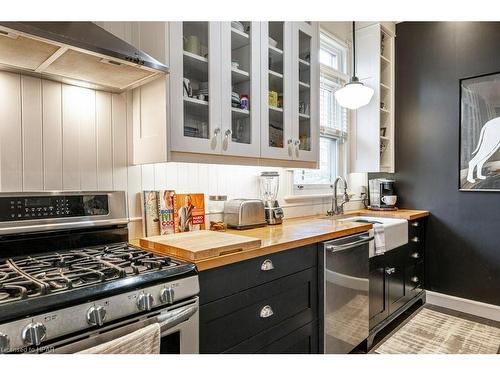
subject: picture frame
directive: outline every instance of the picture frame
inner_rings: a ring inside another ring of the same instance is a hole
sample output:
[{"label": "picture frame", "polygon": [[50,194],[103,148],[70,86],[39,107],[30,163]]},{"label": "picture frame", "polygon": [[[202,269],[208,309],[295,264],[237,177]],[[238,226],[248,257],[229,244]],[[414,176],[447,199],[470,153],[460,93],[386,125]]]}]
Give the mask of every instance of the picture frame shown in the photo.
[{"label": "picture frame", "polygon": [[458,186],[460,191],[479,191],[500,192],[500,72],[496,72],[459,79],[459,103],[460,107],[459,126],[459,160]]}]

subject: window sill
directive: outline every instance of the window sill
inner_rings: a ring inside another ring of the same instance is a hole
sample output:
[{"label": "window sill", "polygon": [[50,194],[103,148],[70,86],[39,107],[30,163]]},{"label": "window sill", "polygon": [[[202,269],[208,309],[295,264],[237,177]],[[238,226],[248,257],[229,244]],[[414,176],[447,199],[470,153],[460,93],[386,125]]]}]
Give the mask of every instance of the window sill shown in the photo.
[{"label": "window sill", "polygon": [[[283,198],[285,202],[298,202],[302,201],[321,200],[332,197],[332,193],[322,193],[318,194],[308,194],[294,195],[290,195],[286,196]],[[350,193],[349,197],[351,201],[357,201],[360,199],[354,199],[355,194]],[[337,197],[342,198],[341,194]]]}]

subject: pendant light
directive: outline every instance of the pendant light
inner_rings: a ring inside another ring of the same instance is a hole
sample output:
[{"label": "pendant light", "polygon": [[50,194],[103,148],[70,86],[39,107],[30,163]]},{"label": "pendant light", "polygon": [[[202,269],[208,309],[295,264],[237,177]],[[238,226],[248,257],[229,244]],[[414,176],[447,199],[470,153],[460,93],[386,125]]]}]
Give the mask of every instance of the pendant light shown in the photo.
[{"label": "pendant light", "polygon": [[353,75],[349,83],[345,84],[344,87],[335,92],[335,98],[341,106],[351,109],[357,109],[368,104],[370,101],[374,93],[373,89],[364,85],[356,76],[356,53],[355,30],[355,22],[352,22],[353,34]]}]

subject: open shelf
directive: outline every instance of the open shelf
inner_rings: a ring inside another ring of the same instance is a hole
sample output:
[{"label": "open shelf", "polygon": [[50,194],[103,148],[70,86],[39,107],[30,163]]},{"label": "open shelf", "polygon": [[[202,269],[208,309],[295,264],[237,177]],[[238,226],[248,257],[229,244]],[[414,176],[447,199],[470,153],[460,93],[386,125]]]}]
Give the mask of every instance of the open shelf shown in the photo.
[{"label": "open shelf", "polygon": [[310,115],[305,114],[301,113],[299,113],[299,118],[303,120],[305,120],[310,119]]},{"label": "open shelf", "polygon": [[389,142],[390,140],[390,138],[386,136],[380,136],[380,139],[384,141]]},{"label": "open shelf", "polygon": [[247,81],[250,79],[250,73],[243,70],[235,68],[232,68],[231,70],[232,84],[237,84],[242,82]]},{"label": "open shelf", "polygon": [[388,64],[392,63],[391,62],[388,58],[383,55],[380,55],[381,61],[386,63]]},{"label": "open shelf", "polygon": [[276,107],[272,106],[269,106],[269,110],[277,112],[283,112],[283,108]]},{"label": "open shelf", "polygon": [[380,84],[381,88],[382,88],[386,90],[390,90],[391,88],[387,85],[381,82]]},{"label": "open shelf", "polygon": [[384,108],[380,108],[380,110],[383,114],[384,113],[390,114],[390,111],[389,110]]},{"label": "open shelf", "polygon": [[246,33],[234,28],[231,28],[231,49],[233,50],[241,48],[250,44],[250,39],[249,34]]}]

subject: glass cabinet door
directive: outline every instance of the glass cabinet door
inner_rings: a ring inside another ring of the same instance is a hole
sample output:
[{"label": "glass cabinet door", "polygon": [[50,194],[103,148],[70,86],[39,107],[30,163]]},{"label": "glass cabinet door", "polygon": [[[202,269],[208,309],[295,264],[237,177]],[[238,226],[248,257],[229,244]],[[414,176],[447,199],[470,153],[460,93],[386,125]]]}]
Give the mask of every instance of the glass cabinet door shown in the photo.
[{"label": "glass cabinet door", "polygon": [[313,161],[317,160],[317,140],[319,132],[319,120],[318,95],[319,85],[317,81],[319,80],[318,69],[318,57],[317,36],[316,23],[298,22],[294,24],[294,30],[293,67],[295,76],[294,83],[293,134],[293,158],[308,161]]},{"label": "glass cabinet door", "polygon": [[208,153],[220,153],[221,147],[220,90],[220,22],[172,22],[170,28],[170,71],[172,135],[171,150],[178,151]]},{"label": "glass cabinet door", "polygon": [[262,119],[262,136],[261,153],[263,157],[282,159],[292,159],[291,116],[290,112],[292,101],[292,71],[291,67],[292,47],[292,22],[263,22],[261,29],[261,55]]},{"label": "glass cabinet door", "polygon": [[260,26],[260,22],[236,21],[222,23],[222,83],[222,106],[221,110],[222,116],[222,154],[256,157],[260,157]]}]

